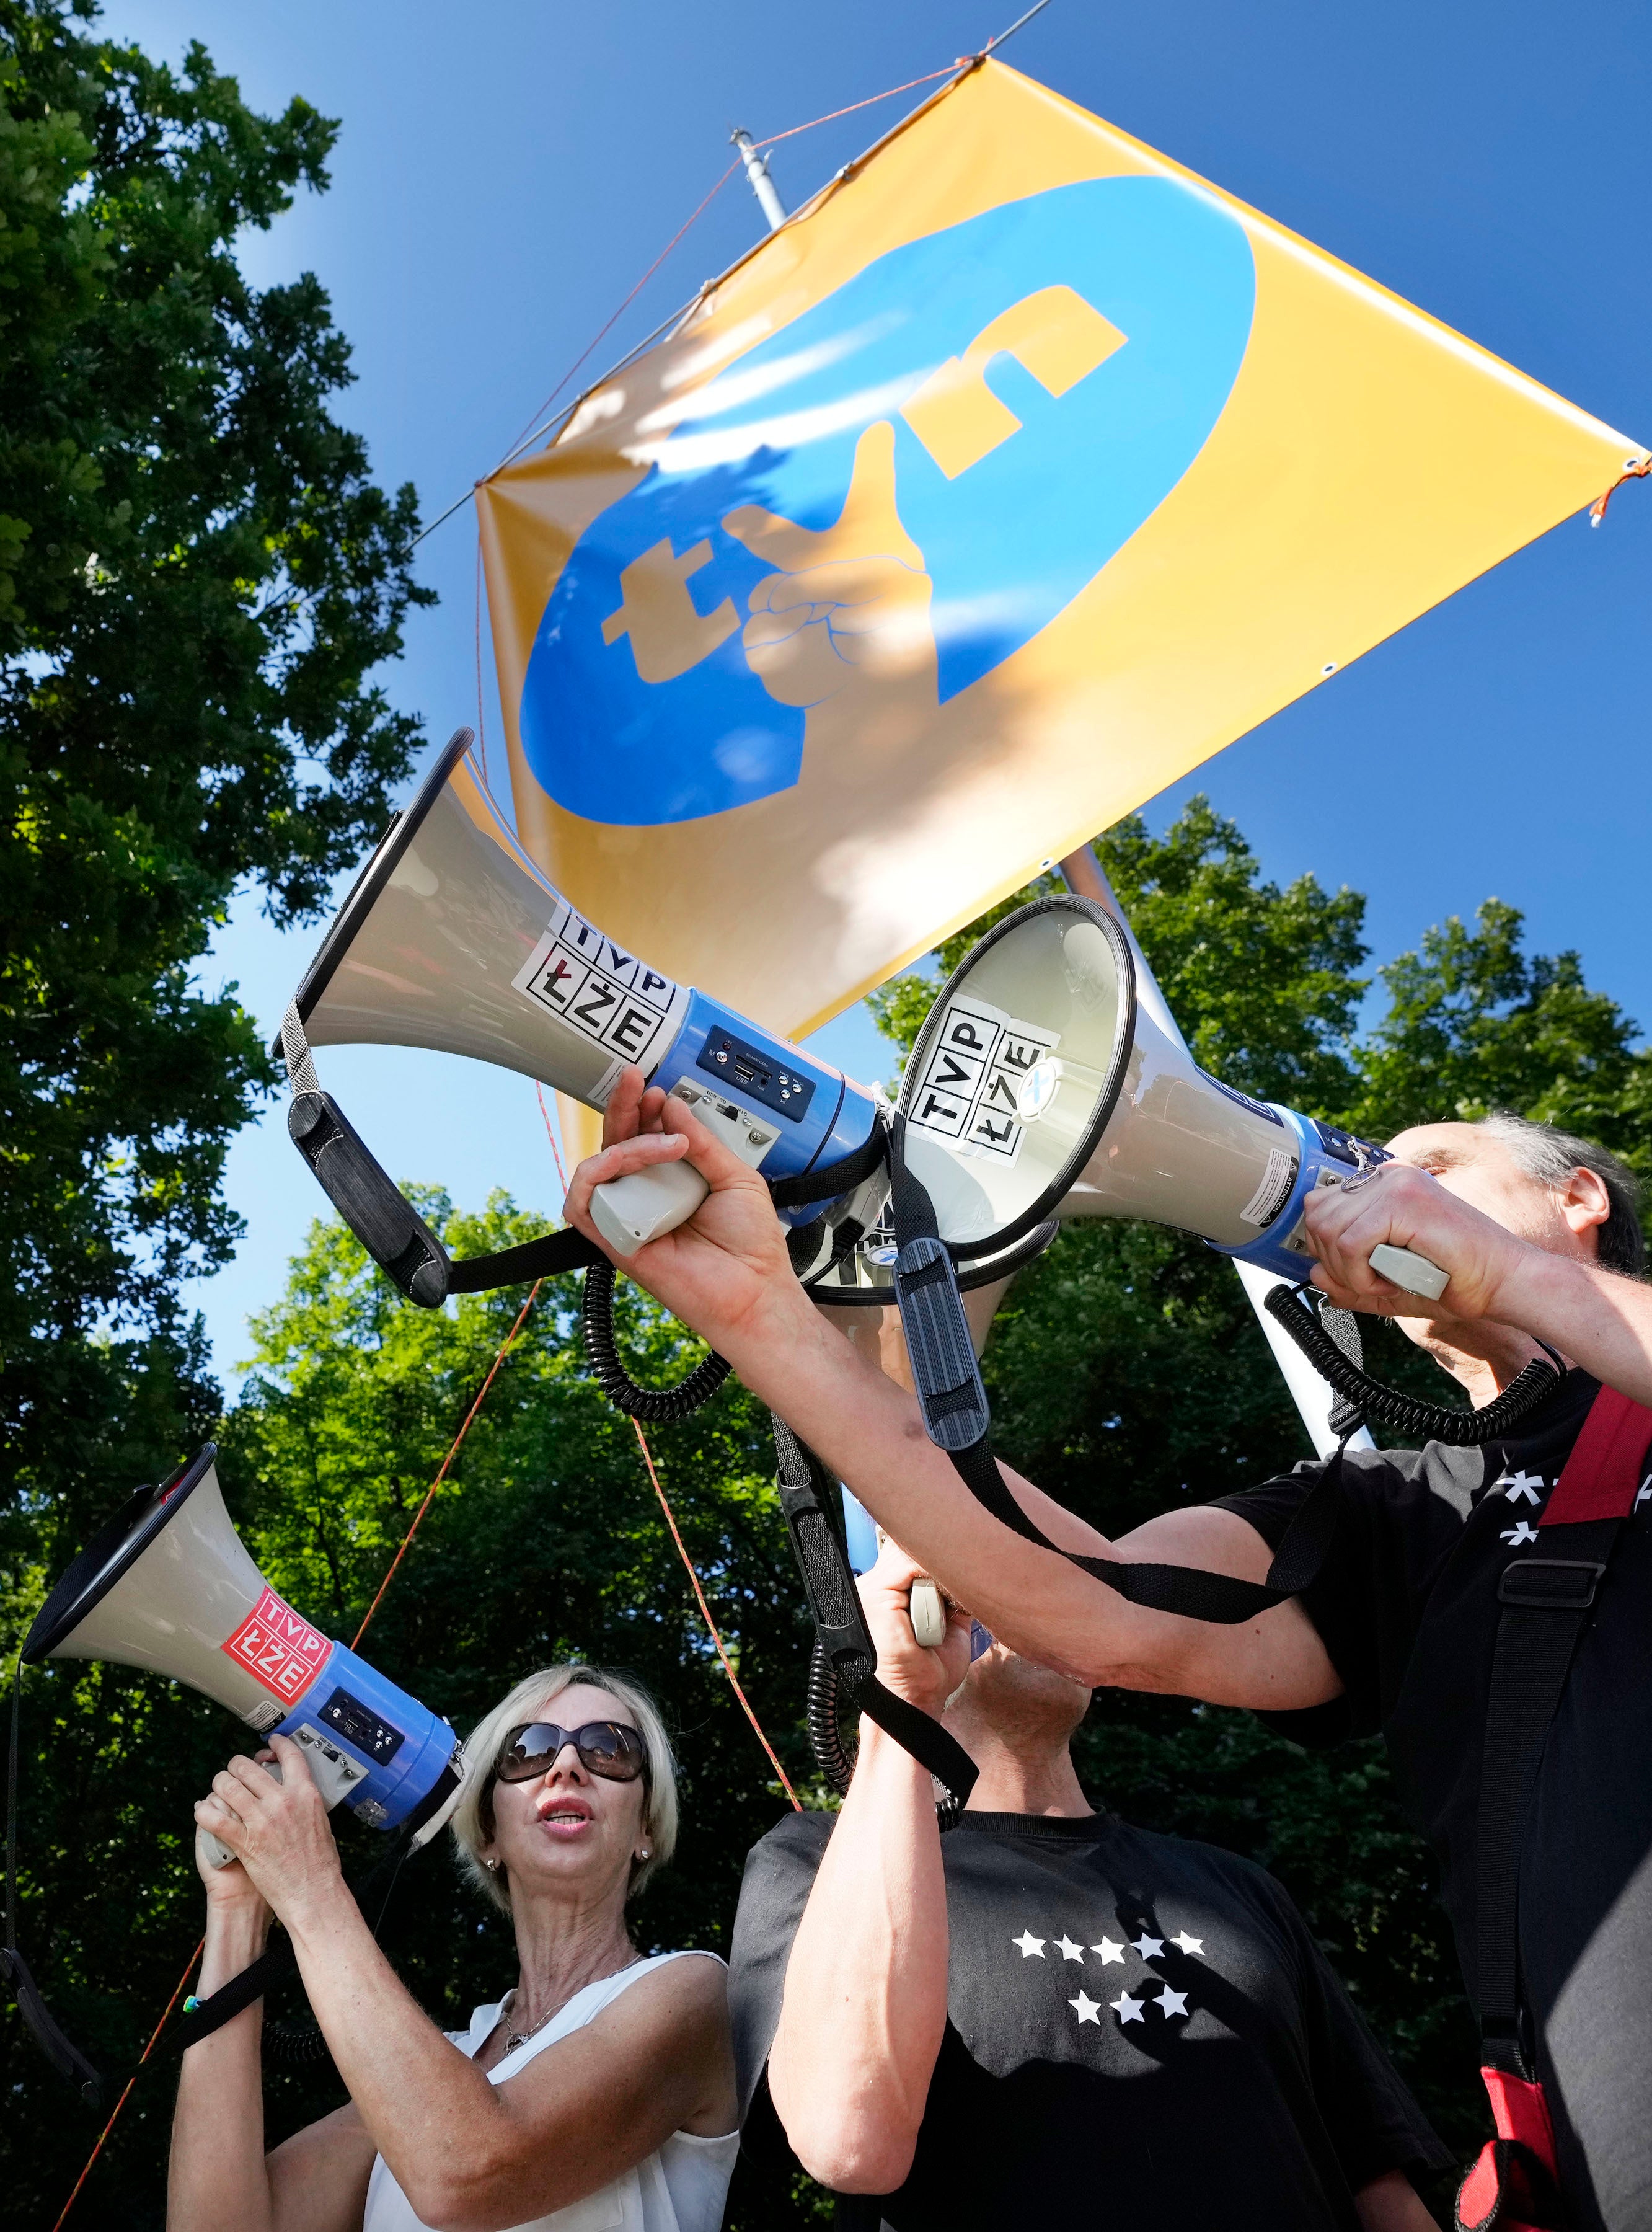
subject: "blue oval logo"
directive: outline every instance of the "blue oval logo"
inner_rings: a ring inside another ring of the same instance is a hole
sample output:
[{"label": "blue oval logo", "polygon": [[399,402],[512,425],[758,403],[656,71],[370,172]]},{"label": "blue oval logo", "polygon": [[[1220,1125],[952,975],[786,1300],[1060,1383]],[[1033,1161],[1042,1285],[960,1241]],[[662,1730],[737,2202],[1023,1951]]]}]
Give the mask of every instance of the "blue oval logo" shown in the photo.
[{"label": "blue oval logo", "polygon": [[1224,409],[1247,346],[1255,296],[1254,262],[1243,227],[1217,200],[1172,180],[1129,176],[1055,188],[894,250],[701,388],[638,484],[584,530],[547,603],[528,667],[519,719],[524,752],[542,788],[566,809],[602,824],[657,826],[722,813],[796,783],[813,718],[931,712],[1001,665],[1061,612],[1155,510],[1193,464]]}]

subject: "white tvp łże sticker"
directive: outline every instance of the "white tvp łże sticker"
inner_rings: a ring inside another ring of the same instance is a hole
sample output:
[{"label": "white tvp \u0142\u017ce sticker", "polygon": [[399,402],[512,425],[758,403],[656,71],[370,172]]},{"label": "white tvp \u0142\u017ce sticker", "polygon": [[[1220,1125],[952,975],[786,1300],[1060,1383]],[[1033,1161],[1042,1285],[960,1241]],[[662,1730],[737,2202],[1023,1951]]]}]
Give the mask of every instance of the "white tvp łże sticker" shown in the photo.
[{"label": "white tvp \u0142\u017ce sticker", "polygon": [[1029,1026],[983,1002],[959,997],[949,1005],[931,1048],[909,1121],[947,1140],[965,1155],[986,1155],[1014,1164],[1028,1120],[1035,1120],[1053,1094],[1027,1093],[1027,1081],[1055,1051],[1059,1036]]},{"label": "white tvp \u0142\u017ce sticker", "polygon": [[515,988],[619,1062],[648,1067],[650,1056],[681,996],[677,984],[649,967],[565,905],[512,983]]}]

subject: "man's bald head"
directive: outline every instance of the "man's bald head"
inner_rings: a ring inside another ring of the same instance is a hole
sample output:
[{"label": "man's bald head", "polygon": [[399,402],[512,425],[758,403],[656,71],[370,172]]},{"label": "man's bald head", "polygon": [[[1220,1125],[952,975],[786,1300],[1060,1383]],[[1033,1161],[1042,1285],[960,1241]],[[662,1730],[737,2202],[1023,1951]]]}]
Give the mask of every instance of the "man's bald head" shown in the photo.
[{"label": "man's bald head", "polygon": [[1637,1276],[1645,1267],[1645,1250],[1636,1215],[1637,1181],[1628,1167],[1596,1144],[1551,1126],[1500,1112],[1477,1122],[1455,1121],[1412,1127],[1389,1142],[1396,1158],[1433,1172],[1448,1189],[1519,1236],[1555,1253],[1600,1262],[1603,1267]]}]

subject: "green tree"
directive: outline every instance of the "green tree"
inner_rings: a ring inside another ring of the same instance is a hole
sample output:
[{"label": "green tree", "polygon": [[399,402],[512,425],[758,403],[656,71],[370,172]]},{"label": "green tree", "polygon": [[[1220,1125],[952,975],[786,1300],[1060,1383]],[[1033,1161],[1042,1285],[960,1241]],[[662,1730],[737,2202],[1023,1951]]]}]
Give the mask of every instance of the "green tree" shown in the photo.
[{"label": "green tree", "polygon": [[[93,32],[91,0],[0,0],[0,1440],[8,1502],[65,1497],[78,1519],[81,1483],[124,1473],[174,1382],[204,1400],[201,1360],[175,1302],[178,1280],[225,1261],[239,1229],[219,1194],[225,1146],[273,1080],[271,1065],[235,999],[192,990],[189,974],[239,881],[260,885],[277,920],[309,916],[384,819],[418,735],[366,677],[398,649],[406,607],[428,597],[410,575],[415,496],[373,484],[363,444],[329,416],[329,399],[349,381],[348,351],[314,276],[260,292],[246,284],[234,251],[243,227],[267,228],[301,186],[321,191],[336,126],[297,99],[277,118],[257,115],[197,44],[177,73]],[[152,1449],[178,1440],[181,1413]],[[138,1382],[160,1391],[133,1408]]]}]

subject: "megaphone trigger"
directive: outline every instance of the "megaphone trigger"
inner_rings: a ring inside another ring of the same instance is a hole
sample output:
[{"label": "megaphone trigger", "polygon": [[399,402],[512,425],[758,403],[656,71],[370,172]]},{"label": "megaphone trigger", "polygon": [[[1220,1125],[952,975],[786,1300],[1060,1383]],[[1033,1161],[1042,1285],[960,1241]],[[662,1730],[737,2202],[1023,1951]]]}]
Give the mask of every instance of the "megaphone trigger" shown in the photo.
[{"label": "megaphone trigger", "polygon": [[914,1579],[910,1593],[909,1608],[916,1641],[924,1649],[936,1650],[945,1641],[948,1625],[948,1606],[937,1585],[930,1576],[921,1575]]},{"label": "megaphone trigger", "polygon": [[1373,1246],[1369,1261],[1372,1269],[1402,1289],[1431,1301],[1439,1301],[1449,1281],[1449,1275],[1417,1252],[1383,1243]]}]

